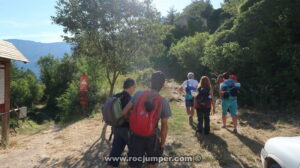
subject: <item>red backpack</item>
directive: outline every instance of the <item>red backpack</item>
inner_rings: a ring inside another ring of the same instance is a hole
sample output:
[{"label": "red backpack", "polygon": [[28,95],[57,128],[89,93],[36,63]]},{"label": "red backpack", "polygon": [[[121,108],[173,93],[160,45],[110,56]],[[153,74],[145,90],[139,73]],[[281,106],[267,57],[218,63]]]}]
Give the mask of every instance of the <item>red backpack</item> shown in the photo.
[{"label": "red backpack", "polygon": [[160,113],[161,113],[162,107],[162,97],[159,95],[155,95],[149,91],[144,91],[135,104],[133,110],[130,114],[129,118],[129,122],[130,128],[132,132],[138,135],[145,136],[149,136],[155,133],[155,130],[157,126]]}]

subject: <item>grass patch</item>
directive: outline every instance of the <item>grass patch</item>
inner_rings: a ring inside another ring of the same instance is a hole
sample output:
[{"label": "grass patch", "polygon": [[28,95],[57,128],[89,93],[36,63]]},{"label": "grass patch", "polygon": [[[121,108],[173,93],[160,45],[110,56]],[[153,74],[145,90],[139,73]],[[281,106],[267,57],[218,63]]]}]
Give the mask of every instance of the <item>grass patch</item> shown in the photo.
[{"label": "grass patch", "polygon": [[16,130],[18,134],[35,134],[49,127],[49,126],[54,124],[54,122],[52,121],[45,121],[45,122],[41,124],[37,124],[35,121],[31,120],[29,120],[27,124],[27,122],[21,124],[20,128],[17,128]]},{"label": "grass patch", "polygon": [[180,135],[181,134],[188,129],[186,125],[189,125],[187,124],[182,124],[187,122],[187,117],[185,111],[185,109],[183,107],[179,106],[174,103],[170,103],[171,108],[172,112],[172,117],[169,121],[169,128],[170,134],[176,135]]}]

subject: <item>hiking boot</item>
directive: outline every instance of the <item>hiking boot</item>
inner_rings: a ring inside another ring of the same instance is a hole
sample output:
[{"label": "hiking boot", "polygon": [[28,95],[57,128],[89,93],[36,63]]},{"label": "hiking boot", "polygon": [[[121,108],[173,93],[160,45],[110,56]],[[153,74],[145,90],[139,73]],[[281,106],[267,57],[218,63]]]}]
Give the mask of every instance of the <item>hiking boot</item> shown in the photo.
[{"label": "hiking boot", "polygon": [[226,126],[222,126],[221,128],[226,129]]},{"label": "hiking boot", "polygon": [[233,133],[236,134],[238,134],[236,127],[234,130],[233,128]]}]

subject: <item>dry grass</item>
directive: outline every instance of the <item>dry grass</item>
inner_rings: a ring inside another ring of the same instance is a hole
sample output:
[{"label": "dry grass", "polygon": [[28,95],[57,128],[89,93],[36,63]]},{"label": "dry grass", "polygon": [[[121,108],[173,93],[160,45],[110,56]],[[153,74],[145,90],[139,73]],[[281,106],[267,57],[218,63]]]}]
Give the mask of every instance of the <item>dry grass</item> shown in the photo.
[{"label": "dry grass", "polygon": [[[253,110],[241,109],[239,111],[240,124],[239,127],[239,134],[233,134],[231,121],[229,117],[229,129],[221,129],[221,113],[211,116],[211,135],[197,137],[195,134],[195,128],[189,125],[181,95],[178,91],[178,85],[171,81],[166,83],[166,87],[161,93],[171,101],[170,103],[173,115],[169,120],[169,133],[165,150],[165,156],[195,156],[202,158],[201,162],[172,162],[160,164],[160,168],[168,167],[173,168],[217,168],[221,167],[228,168],[238,168],[243,167],[248,168],[257,168],[261,167],[260,158],[260,151],[265,141],[276,136],[296,136],[300,134],[300,130],[299,115],[292,112],[285,113],[271,112],[258,112]],[[36,129],[29,131],[21,131],[22,135],[18,135],[12,138],[12,148],[0,152],[0,162],[5,162],[6,167],[105,167],[105,162],[103,162],[103,157],[108,155],[111,144],[103,140],[99,140],[103,123],[99,113],[90,118],[84,119],[59,127],[51,126],[45,130],[45,126],[41,126]],[[127,163],[122,163],[120,167],[127,168]],[[16,158],[21,158],[20,162],[15,162]],[[110,132],[108,128],[107,137]]]}]

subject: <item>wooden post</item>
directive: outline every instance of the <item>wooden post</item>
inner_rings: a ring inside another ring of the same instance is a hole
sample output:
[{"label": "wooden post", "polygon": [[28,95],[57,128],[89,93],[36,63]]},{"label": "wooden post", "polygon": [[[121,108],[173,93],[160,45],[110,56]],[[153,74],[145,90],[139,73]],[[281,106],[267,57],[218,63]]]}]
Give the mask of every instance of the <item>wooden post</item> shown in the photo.
[{"label": "wooden post", "polygon": [[1,141],[3,144],[7,144],[9,141],[9,120],[10,116],[9,112],[10,106],[10,60],[6,59],[1,59],[0,70],[4,71],[4,90],[1,91],[5,93],[0,93],[0,94],[4,94],[4,104],[0,104],[0,113],[2,113],[2,126],[1,124],[2,130],[2,137]]}]

